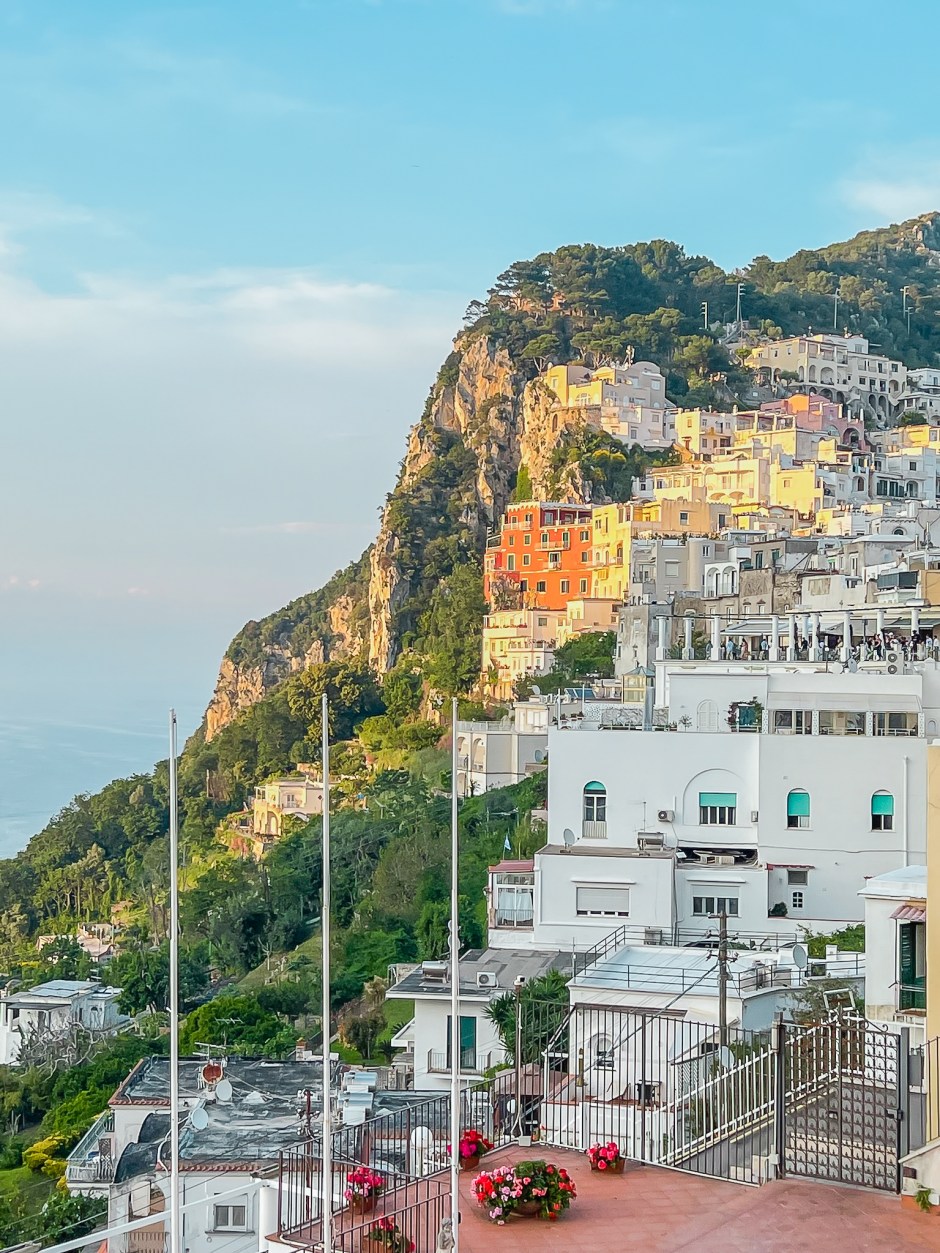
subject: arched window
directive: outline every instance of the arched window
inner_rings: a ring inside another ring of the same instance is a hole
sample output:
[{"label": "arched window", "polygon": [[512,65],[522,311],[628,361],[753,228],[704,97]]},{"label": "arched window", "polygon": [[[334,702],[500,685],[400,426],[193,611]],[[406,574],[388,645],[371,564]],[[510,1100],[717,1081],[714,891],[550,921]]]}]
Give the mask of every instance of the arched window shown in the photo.
[{"label": "arched window", "polygon": [[583,791],[583,820],[585,824],[606,824],[606,808],[607,794],[606,789],[602,783],[595,781],[591,781],[586,784]]},{"label": "arched window", "polygon": [[794,789],[789,792],[787,798],[787,828],[808,828],[810,821],[810,794],[804,790]]},{"label": "arched window", "polygon": [[878,791],[871,796],[871,818],[872,830],[894,830],[894,797],[890,792]]},{"label": "arched window", "polygon": [[718,711],[716,701],[706,699],[699,703],[697,710],[697,730],[707,732],[718,732]]}]

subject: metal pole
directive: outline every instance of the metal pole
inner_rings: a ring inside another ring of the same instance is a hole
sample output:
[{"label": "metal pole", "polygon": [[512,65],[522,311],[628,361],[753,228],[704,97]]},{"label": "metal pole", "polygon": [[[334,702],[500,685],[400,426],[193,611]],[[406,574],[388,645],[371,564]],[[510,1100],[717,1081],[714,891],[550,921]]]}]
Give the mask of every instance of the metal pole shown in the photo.
[{"label": "metal pole", "polygon": [[719,944],[717,954],[718,965],[719,1021],[720,1046],[726,1050],[728,1043],[727,986],[728,973],[727,969],[728,959],[727,913],[723,911],[719,915]]},{"label": "metal pole", "polygon": [[520,1137],[522,1133],[521,1111],[522,1099],[522,1001],[523,981],[517,978],[514,987],[515,1014],[514,1049],[514,1076],[515,1098],[514,1123],[511,1131],[515,1137]]},{"label": "metal pole", "polygon": [[179,893],[178,870],[179,842],[178,816],[177,749],[177,724],[175,710],[171,709],[169,716],[169,823],[170,889],[169,984],[170,1074],[170,1186],[169,1253],[179,1253],[181,1229],[179,1161],[179,1128],[180,1106],[179,1079]]},{"label": "metal pole", "polygon": [[322,1073],[321,1222],[323,1253],[333,1253],[332,1189],[332,1144],[330,1040],[330,917],[331,913],[330,852],[330,799],[328,701],[324,692],[321,705],[322,757],[323,790],[322,841],[321,938],[322,949],[321,970],[322,992]]},{"label": "metal pole", "polygon": [[459,899],[458,882],[459,860],[457,772],[457,732],[458,728],[457,699],[453,697],[452,704],[451,836],[450,978],[451,984],[451,1099],[450,1122],[451,1152],[451,1212],[454,1253],[459,1251],[459,1184],[461,1119],[460,1098],[459,933]]}]

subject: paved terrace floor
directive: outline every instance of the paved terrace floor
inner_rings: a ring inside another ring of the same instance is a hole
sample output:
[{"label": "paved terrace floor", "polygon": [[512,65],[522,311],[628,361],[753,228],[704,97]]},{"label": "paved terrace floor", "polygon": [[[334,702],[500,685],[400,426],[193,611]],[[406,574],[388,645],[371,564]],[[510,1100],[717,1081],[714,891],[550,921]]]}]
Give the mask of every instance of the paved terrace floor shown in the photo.
[{"label": "paved terrace floor", "polygon": [[[461,1253],[622,1253],[626,1250],[648,1253],[882,1253],[917,1253],[940,1250],[940,1216],[904,1210],[896,1196],[834,1185],[789,1180],[748,1187],[656,1167],[629,1166],[621,1177],[592,1173],[583,1155],[551,1150],[543,1155],[568,1169],[577,1184],[578,1198],[557,1223],[515,1216],[502,1227],[493,1227],[472,1197],[471,1174],[462,1175]],[[502,1150],[486,1156],[487,1167],[537,1154],[537,1145],[529,1149]]]}]

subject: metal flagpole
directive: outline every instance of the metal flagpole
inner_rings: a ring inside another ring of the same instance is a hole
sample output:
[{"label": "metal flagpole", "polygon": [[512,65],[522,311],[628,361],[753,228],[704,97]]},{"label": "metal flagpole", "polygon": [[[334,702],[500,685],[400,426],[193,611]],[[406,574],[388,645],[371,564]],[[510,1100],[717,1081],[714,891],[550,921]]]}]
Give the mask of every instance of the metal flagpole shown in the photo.
[{"label": "metal flagpole", "polygon": [[170,1186],[169,1253],[179,1253],[181,1229],[179,1162],[179,1124],[180,1108],[179,1075],[179,858],[177,767],[177,724],[175,710],[171,709],[169,717],[169,812],[170,866],[169,1007],[170,1053]]},{"label": "metal flagpole", "polygon": [[461,1121],[460,1094],[460,1028],[459,1005],[459,904],[458,881],[459,854],[458,839],[458,797],[457,784],[458,770],[457,699],[453,697],[452,704],[451,838],[450,980],[451,984],[451,1030],[450,1034],[451,1070],[451,1112],[450,1127],[451,1149],[451,1210],[454,1253],[459,1251],[459,1186]]},{"label": "metal flagpole", "polygon": [[331,902],[330,879],[330,802],[328,701],[324,692],[321,706],[323,799],[322,826],[322,888],[321,892],[322,994],[322,1097],[321,1185],[322,1245],[324,1253],[333,1253],[332,1189],[332,1145],[330,1041],[330,927]]}]

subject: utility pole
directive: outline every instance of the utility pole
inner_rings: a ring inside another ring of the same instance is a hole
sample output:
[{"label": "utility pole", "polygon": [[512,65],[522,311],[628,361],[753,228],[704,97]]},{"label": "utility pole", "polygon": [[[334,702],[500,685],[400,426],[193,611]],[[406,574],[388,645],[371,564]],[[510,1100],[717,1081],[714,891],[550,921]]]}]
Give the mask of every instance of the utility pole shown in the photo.
[{"label": "utility pole", "polygon": [[838,291],[833,294],[834,307],[833,318],[833,328],[834,332],[837,331],[838,325],[838,308],[840,301],[840,297]]},{"label": "utility pole", "polygon": [[739,282],[737,285],[736,312],[736,317],[735,319],[737,324],[741,324],[741,300],[745,284]]},{"label": "utility pole", "polygon": [[703,326],[706,331],[709,325],[708,316],[708,301],[701,302],[701,307],[703,318]]},{"label": "utility pole", "polygon": [[718,964],[719,1031],[720,1047],[727,1050],[728,1042],[727,984],[729,976],[727,967],[729,962],[728,947],[727,920],[727,912],[723,909],[719,915],[719,931],[717,956]]},{"label": "utility pole", "polygon": [[906,285],[901,288],[902,294],[902,314],[906,316],[907,314],[907,299],[909,287]]}]

